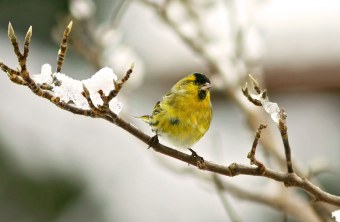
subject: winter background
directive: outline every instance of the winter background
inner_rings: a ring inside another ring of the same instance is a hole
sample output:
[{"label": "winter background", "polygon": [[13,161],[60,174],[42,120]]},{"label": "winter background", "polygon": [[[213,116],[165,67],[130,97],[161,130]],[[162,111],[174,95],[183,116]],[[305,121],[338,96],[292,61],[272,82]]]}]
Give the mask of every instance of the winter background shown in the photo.
[{"label": "winter background", "polygon": [[[32,94],[27,88],[12,84],[2,71],[0,80],[0,221],[149,221],[229,221],[213,185],[181,172],[181,169],[192,168],[181,162],[167,158],[147,149],[147,145],[121,129],[105,121],[78,116],[63,111],[47,101]],[[340,177],[338,160],[340,143],[340,96],[340,43],[340,4],[337,0],[259,1],[240,1],[237,6],[243,13],[241,17],[251,14],[256,21],[257,32],[249,40],[250,56],[261,58],[261,67],[271,99],[286,109],[288,116],[288,127],[293,156],[304,168],[329,166],[330,171],[317,176],[326,191],[340,195]],[[117,98],[124,104],[120,115],[152,136],[149,127],[132,117],[150,113],[155,103],[179,79],[193,72],[207,72],[206,67],[150,9],[137,1],[131,1],[125,10],[116,29],[106,33],[102,39],[105,49],[102,56],[103,66],[111,67],[120,78],[134,61],[136,70]],[[77,17],[92,15],[96,20],[96,24],[104,24],[121,1],[86,1],[0,0],[0,57],[3,62],[16,67],[16,59],[7,36],[7,27],[10,20],[22,44],[27,27],[34,26],[28,65],[31,74],[39,74],[43,64],[50,63],[54,70],[59,43],[53,40],[52,34],[59,21],[70,11]],[[217,85],[212,93],[214,116],[210,129],[204,138],[195,145],[194,149],[203,157],[215,162],[229,164],[233,162],[248,163],[246,156],[251,146],[254,132],[250,131],[240,110],[218,91]],[[281,213],[269,207],[227,196],[230,202],[244,221],[280,221]],[[87,79],[99,71],[70,48],[62,72],[77,80]],[[265,179],[241,176],[225,179],[252,189],[265,190],[276,189]],[[224,25],[222,20],[217,26],[207,27],[207,32],[219,32]],[[280,142],[278,131],[276,136]]]}]

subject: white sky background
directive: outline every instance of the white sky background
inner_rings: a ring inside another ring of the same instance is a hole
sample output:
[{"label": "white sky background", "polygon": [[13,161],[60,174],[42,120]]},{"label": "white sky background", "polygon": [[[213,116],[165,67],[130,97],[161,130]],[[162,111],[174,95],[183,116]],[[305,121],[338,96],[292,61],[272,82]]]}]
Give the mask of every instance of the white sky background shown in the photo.
[{"label": "white sky background", "polygon": [[[87,188],[86,195],[95,197],[102,206],[103,213],[108,218],[116,218],[121,221],[225,221],[227,217],[213,188],[190,177],[182,176],[165,169],[159,162],[156,154],[145,145],[124,131],[105,121],[77,116],[61,110],[44,100],[35,96],[26,88],[12,84],[4,73],[0,74],[0,100],[2,104],[0,111],[0,129],[2,136],[12,149],[7,151],[13,153],[20,160],[23,167],[28,173],[38,177],[43,177],[54,170],[67,174],[72,178],[84,180]],[[340,1],[303,1],[263,1],[259,17],[264,33],[266,50],[265,61],[267,65],[285,64],[304,65],[318,62],[335,63],[340,59],[340,25]],[[308,95],[299,94],[274,96],[270,99],[287,109],[289,132],[294,155],[303,159],[303,165],[310,161],[322,159],[320,152],[327,158],[339,156],[336,148],[340,146],[340,140],[335,132],[339,132],[338,105],[338,95],[313,93]],[[146,74],[158,78],[163,69],[174,70],[174,76],[181,74],[182,66],[193,66],[197,69],[204,68],[171,32],[159,22],[154,23],[155,15],[147,11],[143,11],[141,5],[134,5],[123,19],[126,40],[136,49],[147,65]],[[243,117],[235,107],[220,100],[214,100],[214,118],[210,131],[195,147],[198,153],[208,159],[221,163],[241,162],[247,163],[246,155],[253,140],[253,132],[246,131]],[[122,96],[123,106],[122,114],[151,135],[147,127],[131,117],[150,113],[154,104],[168,89],[163,86],[156,86],[145,83],[144,87],[130,92],[129,98]],[[32,73],[39,73],[42,64],[55,61],[57,49],[47,49],[35,42],[32,46],[29,62]],[[267,213],[276,218],[281,215],[267,208],[237,200],[232,200],[245,221],[263,221],[260,214]],[[4,32],[0,37],[1,52],[0,56],[6,63],[15,64],[15,58]],[[252,187],[259,186],[261,189],[272,186],[265,181],[247,177],[229,179]],[[65,69],[69,73],[87,73],[84,79],[89,77],[93,72],[68,62]],[[177,161],[169,161],[177,167],[188,167]],[[65,216],[61,215],[60,221],[65,221]],[[320,129],[310,131],[305,129]]]},{"label": "white sky background", "polygon": [[340,31],[339,27],[340,15],[340,2],[335,0],[317,0],[281,1],[278,0],[274,1],[265,1],[263,10],[259,12],[264,31],[267,33],[266,42],[268,50],[267,59],[267,65],[283,64],[296,65],[306,65],[316,63],[333,63],[339,61],[340,55],[340,46],[339,41]]}]

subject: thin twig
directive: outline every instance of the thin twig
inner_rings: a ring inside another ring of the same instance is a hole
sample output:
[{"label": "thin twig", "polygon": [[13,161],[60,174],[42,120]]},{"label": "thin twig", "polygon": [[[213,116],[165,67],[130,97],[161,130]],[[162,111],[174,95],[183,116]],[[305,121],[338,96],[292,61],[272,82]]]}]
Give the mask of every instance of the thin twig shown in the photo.
[{"label": "thin twig", "polygon": [[117,82],[113,82],[115,86],[114,90],[110,91],[109,95],[107,97],[108,101],[109,101],[116,97],[118,93],[119,93],[125,82],[129,79],[131,74],[132,74],[134,67],[134,63],[132,63],[130,67],[127,71],[125,75],[122,79]]},{"label": "thin twig", "polygon": [[217,192],[218,195],[224,207],[232,222],[240,222],[242,221],[240,217],[233,208],[229,201],[225,196],[223,188],[223,185],[221,181],[216,174],[212,174],[212,178],[214,182]]},{"label": "thin twig", "polygon": [[64,32],[61,44],[60,43],[60,48],[58,52],[57,63],[56,73],[57,72],[61,72],[61,69],[66,55],[67,49],[67,44],[68,38],[72,28],[73,22],[71,21],[68,25]]},{"label": "thin twig", "polygon": [[289,144],[287,128],[286,119],[286,115],[283,109],[281,109],[279,115],[280,116],[279,121],[278,127],[280,132],[281,136],[284,146],[285,154],[286,158],[287,166],[288,173],[293,173],[294,171],[292,162],[291,157],[291,149]]},{"label": "thin twig", "polygon": [[86,84],[81,85],[83,86],[83,89],[82,94],[87,101],[88,104],[91,110],[92,110],[96,113],[99,112],[98,108],[94,105],[91,98],[90,97],[90,93],[86,86],[84,85]]},{"label": "thin twig", "polygon": [[247,158],[249,158],[252,165],[254,165],[258,166],[259,170],[264,173],[266,168],[263,163],[257,160],[255,156],[256,152],[257,144],[258,146],[258,141],[260,138],[262,130],[266,128],[268,126],[261,123],[257,131],[256,132],[255,139],[254,139],[251,151],[248,153]]},{"label": "thin twig", "polygon": [[[308,207],[308,203],[300,200],[303,198],[287,191],[283,196],[282,193],[274,194],[270,192],[263,192],[263,190],[251,190],[243,188],[239,185],[235,185],[220,177],[216,174],[214,174],[215,180],[218,180],[221,191],[226,192],[232,196],[241,200],[249,201],[253,202],[257,204],[262,204],[271,208],[292,216],[299,221],[319,222],[320,220],[316,213],[312,209]],[[204,178],[207,182],[211,182],[209,177],[205,176]],[[301,209],[304,209],[304,213],[301,215]]]},{"label": "thin twig", "polygon": [[246,83],[244,88],[241,89],[244,96],[252,103],[257,106],[262,106],[262,104],[259,100],[252,97],[249,92],[247,83]]},{"label": "thin twig", "polygon": [[15,53],[18,59],[18,63],[20,64],[22,58],[22,54],[20,52],[18,41],[17,41],[15,33],[11,23],[9,21],[8,30],[8,36],[10,40],[13,47]]},{"label": "thin twig", "polygon": [[29,50],[29,45],[31,40],[32,34],[32,26],[30,26],[26,34],[25,39],[24,47],[24,51],[22,56],[23,58],[21,62],[25,67],[26,69],[26,61],[28,56]]},{"label": "thin twig", "polygon": [[27,85],[27,83],[20,77],[20,73],[17,71],[12,69],[6,65],[2,62],[0,60],[0,67],[2,71],[6,73],[11,81],[17,84],[22,85]]},{"label": "thin twig", "polygon": [[112,11],[110,14],[109,23],[110,21],[110,26],[114,28],[117,27],[121,20],[125,12],[129,5],[132,1],[130,0],[126,0],[124,1],[118,1],[114,2],[117,3],[113,6]]}]

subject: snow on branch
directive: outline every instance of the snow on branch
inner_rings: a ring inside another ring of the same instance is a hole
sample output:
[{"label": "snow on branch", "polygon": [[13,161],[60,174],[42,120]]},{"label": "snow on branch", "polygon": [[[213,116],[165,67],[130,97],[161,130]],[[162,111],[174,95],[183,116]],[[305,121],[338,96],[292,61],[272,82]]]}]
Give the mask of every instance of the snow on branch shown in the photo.
[{"label": "snow on branch", "polygon": [[[98,91],[102,90],[104,94],[108,95],[110,92],[115,90],[115,84],[114,84],[117,80],[117,76],[114,74],[112,69],[107,67],[101,69],[93,75],[91,78],[83,80],[77,80],[73,79],[65,74],[59,72],[55,73],[52,73],[51,65],[47,64],[44,64],[41,69],[41,74],[33,75],[32,78],[38,84],[46,86],[50,86],[51,91],[54,93],[54,96],[60,98],[60,101],[73,104],[78,108],[83,109],[89,109],[90,107],[86,99],[82,94],[83,90],[83,85],[85,85],[89,92],[91,99],[95,106],[99,106],[103,105],[103,101]],[[109,107],[114,113],[119,114],[122,108],[122,104],[117,98],[113,98],[109,103]]]}]

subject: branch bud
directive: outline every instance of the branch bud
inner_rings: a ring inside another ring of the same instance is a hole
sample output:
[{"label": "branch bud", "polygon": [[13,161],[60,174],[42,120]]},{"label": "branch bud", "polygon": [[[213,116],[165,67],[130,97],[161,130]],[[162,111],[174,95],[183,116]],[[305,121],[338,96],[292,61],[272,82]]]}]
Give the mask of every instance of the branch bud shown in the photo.
[{"label": "branch bud", "polygon": [[16,39],[15,33],[11,23],[9,21],[8,28],[8,36],[12,41],[12,39]]},{"label": "branch bud", "polygon": [[25,42],[30,42],[32,34],[32,26],[30,26],[26,34],[25,38]]}]

